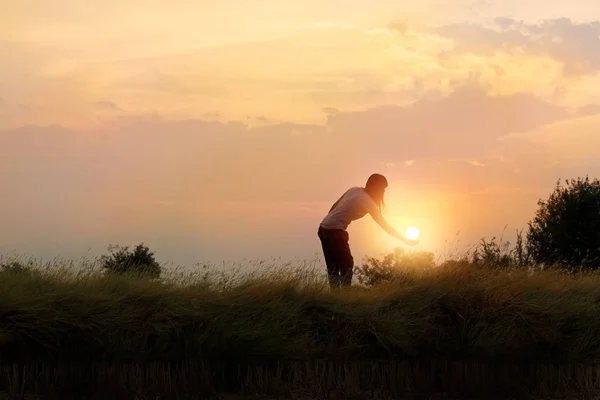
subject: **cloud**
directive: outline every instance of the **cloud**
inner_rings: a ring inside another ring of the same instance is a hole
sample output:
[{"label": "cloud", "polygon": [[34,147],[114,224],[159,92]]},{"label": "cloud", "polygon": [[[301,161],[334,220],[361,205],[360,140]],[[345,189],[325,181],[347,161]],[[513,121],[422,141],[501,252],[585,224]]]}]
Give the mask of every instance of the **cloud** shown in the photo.
[{"label": "cloud", "polygon": [[[249,237],[273,240],[306,241],[329,204],[346,187],[363,183],[367,176],[389,163],[412,168],[386,168],[384,172],[390,181],[390,206],[422,219],[420,226],[430,217],[438,220],[428,229],[453,229],[459,225],[480,235],[486,208],[508,210],[490,217],[489,225],[520,221],[534,207],[538,195],[549,191],[558,176],[600,172],[595,150],[599,147],[594,135],[600,114],[583,117],[529,95],[494,96],[473,86],[466,86],[449,95],[417,102],[411,106],[379,106],[359,112],[339,112],[323,124],[277,123],[255,127],[239,122],[165,118],[155,114],[118,115],[109,123],[88,132],[56,126],[30,126],[0,131],[0,181],[4,190],[0,218],[4,223],[0,241],[9,245],[45,241],[37,232],[52,232],[54,238],[71,244],[70,237],[77,237],[80,243],[129,243],[134,240],[158,241],[164,246],[188,245],[198,252],[228,246],[247,250]],[[582,132],[576,139],[576,150],[568,157],[564,149],[573,147],[573,132]]]},{"label": "cloud", "polygon": [[15,127],[25,124],[67,124],[75,126],[81,122],[95,120],[100,109],[97,103],[98,99],[106,96],[101,93],[110,74],[105,64],[92,62],[78,51],[39,43],[19,42],[0,39],[0,51],[3,55],[3,61],[0,65],[0,90],[7,106],[4,117],[0,121],[0,129]]},{"label": "cloud", "polygon": [[467,83],[485,86],[489,92],[496,94],[530,93],[562,105],[577,105],[600,101],[599,79],[589,81],[566,79],[563,73],[564,61],[591,68],[599,63],[593,33],[598,28],[596,23],[578,24],[568,20],[554,20],[534,25],[508,19],[497,19],[491,24],[458,24],[435,27],[418,26],[410,21],[375,27],[329,24],[299,31],[292,37],[200,47],[192,49],[123,54],[111,47],[97,54],[84,48],[11,41],[0,42],[0,51],[6,60],[0,67],[0,91],[8,104],[26,104],[36,108],[26,115],[4,110],[2,127],[14,127],[24,123],[59,124],[71,126],[97,125],[99,108],[92,103],[106,99],[133,114],[143,114],[158,111],[173,119],[196,118],[210,111],[218,111],[221,119],[243,120],[248,115],[263,116],[271,121],[292,121],[300,123],[316,123],[343,110],[362,110],[385,104],[405,106],[421,99],[444,96]]},{"label": "cloud", "polygon": [[116,103],[110,101],[102,100],[103,101],[99,101],[93,102],[93,104],[98,110],[103,111],[125,111],[119,107]]},{"label": "cloud", "polygon": [[487,25],[471,23],[462,23],[446,25],[438,28],[436,32],[446,38],[454,40],[455,46],[452,51],[457,52],[484,54],[490,56],[499,51],[535,55],[547,55],[561,62],[564,66],[564,73],[568,75],[588,74],[600,71],[600,21],[580,23],[575,22],[568,18],[548,19],[537,24],[533,24],[509,18],[497,18]]},{"label": "cloud", "polygon": [[[58,176],[49,175],[58,168],[74,180],[60,179],[64,192],[75,191],[82,195],[116,193],[128,197],[144,197],[174,202],[258,201],[270,200],[287,201],[297,198],[300,192],[306,201],[324,201],[336,193],[331,180],[344,175],[346,184],[379,167],[382,162],[410,167],[419,159],[419,168],[403,169],[412,171],[407,177],[415,182],[433,184],[446,188],[463,184],[485,186],[488,174],[515,169],[514,165],[504,166],[494,151],[502,151],[504,158],[510,157],[510,147],[500,139],[580,116],[529,95],[493,96],[472,85],[466,85],[448,96],[420,101],[410,106],[381,106],[358,112],[341,112],[330,116],[325,124],[278,123],[255,127],[238,122],[224,122],[195,119],[173,120],[154,115],[121,115],[97,130],[84,134],[62,128],[25,127],[0,133],[0,147],[4,159],[13,162],[12,175],[4,175],[15,186],[37,188],[41,183],[54,181]],[[486,171],[480,178],[473,174],[474,166],[484,166]],[[450,166],[445,160],[465,159],[464,165]],[[530,154],[533,150],[523,141],[520,147]],[[600,109],[588,107],[584,113],[591,113]],[[458,173],[457,181],[451,177]]]},{"label": "cloud", "polygon": [[598,104],[590,104],[582,107],[577,110],[576,115],[579,116],[583,117],[593,115],[600,114],[600,105]]},{"label": "cloud", "polygon": [[268,123],[270,120],[266,117],[263,115],[260,115],[256,116],[249,116],[248,119],[264,123]]},{"label": "cloud", "polygon": [[330,115],[335,115],[341,112],[340,111],[340,110],[334,107],[324,107],[322,110],[325,114],[329,116]]},{"label": "cloud", "polygon": [[479,156],[482,150],[492,147],[499,138],[510,133],[527,131],[542,125],[570,117],[567,110],[538,99],[534,96],[526,94],[519,94],[508,96],[491,96],[483,89],[474,85],[465,85],[447,96],[419,101],[408,107],[390,106],[377,107],[362,111],[342,113],[329,117],[327,126],[334,131],[344,133],[346,152],[364,153],[366,158],[380,157],[386,159],[435,159]]}]

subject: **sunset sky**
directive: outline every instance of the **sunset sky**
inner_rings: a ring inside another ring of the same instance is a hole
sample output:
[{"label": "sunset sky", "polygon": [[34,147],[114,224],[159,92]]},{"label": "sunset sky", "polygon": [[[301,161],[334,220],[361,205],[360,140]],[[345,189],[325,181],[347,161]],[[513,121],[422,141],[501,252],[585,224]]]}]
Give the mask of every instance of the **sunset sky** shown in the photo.
[{"label": "sunset sky", "polygon": [[[195,262],[217,263],[224,260],[321,257],[316,228],[333,202],[349,187],[361,185],[375,171],[388,176],[387,217],[399,230],[415,224],[422,232],[419,249],[445,253],[458,238],[463,247],[485,236],[512,236],[532,218],[538,199],[547,197],[558,179],[600,175],[600,8],[595,0],[424,0],[419,2],[324,0],[143,0],[0,0],[0,254],[24,253],[40,257],[98,255],[110,244],[133,245],[144,241],[160,260],[189,265]],[[357,262],[365,255],[377,255],[398,245],[368,217],[350,226],[351,246]]]}]

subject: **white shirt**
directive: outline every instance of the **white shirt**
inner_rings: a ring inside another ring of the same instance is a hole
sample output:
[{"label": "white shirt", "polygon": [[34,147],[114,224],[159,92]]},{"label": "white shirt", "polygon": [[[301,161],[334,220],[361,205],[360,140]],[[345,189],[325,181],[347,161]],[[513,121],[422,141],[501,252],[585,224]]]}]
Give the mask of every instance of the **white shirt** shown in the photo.
[{"label": "white shirt", "polygon": [[369,213],[375,212],[379,211],[378,207],[370,195],[362,187],[352,187],[342,197],[336,206],[321,222],[320,226],[326,229],[339,229],[346,230],[352,221],[359,219]]}]

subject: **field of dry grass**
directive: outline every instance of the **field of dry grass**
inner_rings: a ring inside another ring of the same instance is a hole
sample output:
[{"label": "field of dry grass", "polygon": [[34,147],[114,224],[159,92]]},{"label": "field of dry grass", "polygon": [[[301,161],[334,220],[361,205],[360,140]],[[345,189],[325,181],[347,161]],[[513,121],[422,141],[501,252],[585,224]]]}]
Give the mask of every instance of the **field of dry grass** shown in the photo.
[{"label": "field of dry grass", "polygon": [[600,386],[600,280],[600,273],[575,274],[553,271],[496,270],[459,264],[450,267],[399,271],[394,280],[372,288],[355,287],[339,292],[329,292],[321,273],[292,266],[230,279],[212,279],[208,274],[156,281],[127,277],[106,277],[92,270],[73,274],[73,268],[52,268],[34,272],[8,271],[0,272],[0,389],[15,391],[89,391],[93,387],[164,398],[186,398],[191,392],[201,397],[219,393],[236,393],[341,398],[367,395],[372,398],[398,397],[409,392],[443,392],[451,394],[507,395],[554,394],[572,391],[593,394]]}]

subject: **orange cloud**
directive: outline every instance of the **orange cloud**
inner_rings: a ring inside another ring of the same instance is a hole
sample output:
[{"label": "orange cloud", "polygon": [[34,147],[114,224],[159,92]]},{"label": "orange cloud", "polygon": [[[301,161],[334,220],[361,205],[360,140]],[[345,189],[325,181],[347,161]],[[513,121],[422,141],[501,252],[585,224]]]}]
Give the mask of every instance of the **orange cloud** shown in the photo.
[{"label": "orange cloud", "polygon": [[[6,189],[0,214],[10,236],[0,236],[8,244],[31,239],[32,230],[47,229],[64,238],[74,235],[104,245],[119,238],[160,237],[171,246],[202,239],[204,246],[223,247],[226,239],[233,248],[246,249],[248,234],[256,244],[268,236],[273,246],[285,240],[269,236],[275,231],[310,250],[315,227],[328,205],[348,186],[363,184],[367,175],[380,169],[382,160],[404,160],[404,166],[418,159],[418,168],[390,168],[384,171],[391,183],[387,198],[391,215],[407,218],[419,226],[426,237],[423,242],[432,249],[461,229],[469,241],[506,224],[522,225],[540,197],[550,190],[559,175],[600,172],[595,156],[597,115],[582,117],[528,95],[492,96],[471,85],[439,99],[419,102],[409,107],[378,107],[360,112],[339,112],[324,125],[283,123],[250,128],[246,124],[201,120],[175,120],[152,116],[123,116],[96,130],[84,132],[56,127],[30,127],[0,131],[0,179]],[[379,247],[373,238],[382,239],[381,233],[368,237],[372,227],[368,221],[356,226],[368,228],[356,236],[359,251],[371,252]],[[575,130],[582,133],[574,143],[565,144]],[[165,239],[166,234],[178,239]]]},{"label": "orange cloud", "polygon": [[[37,108],[38,112],[20,116],[15,110],[10,118],[13,124],[31,122],[94,126],[97,122],[97,110],[89,105],[98,101],[110,101],[133,113],[149,113],[158,111],[173,118],[193,118],[217,110],[223,118],[242,119],[249,115],[262,115],[271,120],[317,123],[339,111],[359,110],[383,104],[407,105],[424,98],[448,94],[468,82],[475,82],[495,94],[531,93],[557,104],[576,107],[600,100],[600,76],[593,74],[595,43],[588,32],[597,28],[596,24],[578,24],[558,20],[536,25],[513,22],[497,22],[495,28],[482,25],[448,25],[436,28],[410,24],[370,27],[357,24],[315,24],[282,36],[255,42],[241,42],[174,51],[166,49],[144,55],[133,52],[117,53],[114,47],[92,49],[80,45],[68,50],[60,45],[44,46],[21,42],[4,42],[0,45],[7,61],[0,68],[6,79],[0,86],[6,102],[13,105],[23,104]],[[588,66],[585,75],[564,76],[565,61]],[[140,45],[146,38],[132,38],[131,46]],[[563,38],[557,44],[550,39],[557,35]],[[577,46],[570,45],[580,38],[584,41]],[[575,59],[563,49],[572,49]],[[481,33],[473,37],[470,32]]]}]

